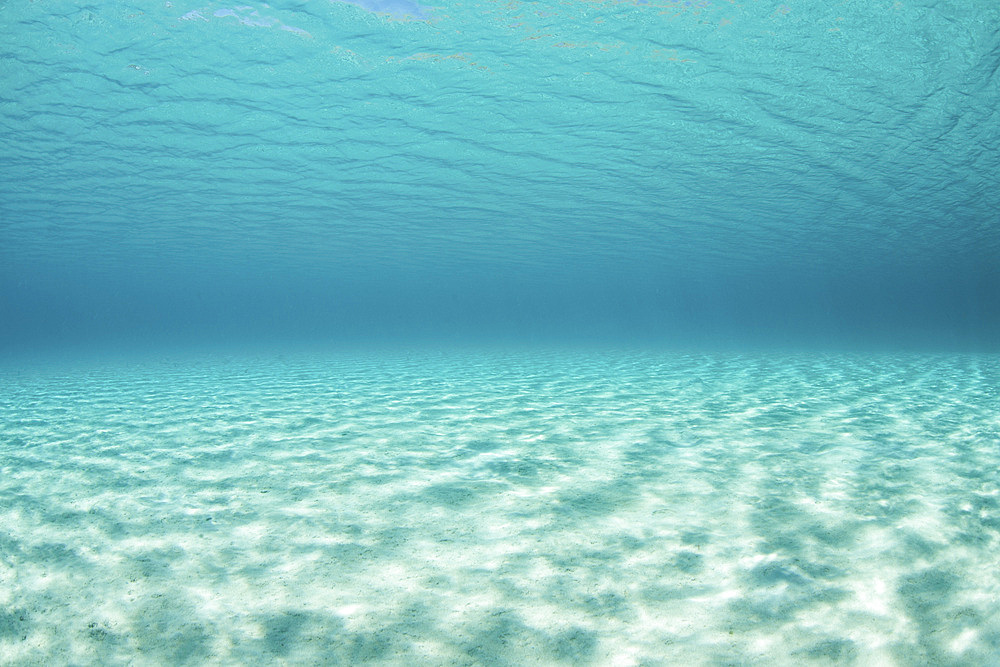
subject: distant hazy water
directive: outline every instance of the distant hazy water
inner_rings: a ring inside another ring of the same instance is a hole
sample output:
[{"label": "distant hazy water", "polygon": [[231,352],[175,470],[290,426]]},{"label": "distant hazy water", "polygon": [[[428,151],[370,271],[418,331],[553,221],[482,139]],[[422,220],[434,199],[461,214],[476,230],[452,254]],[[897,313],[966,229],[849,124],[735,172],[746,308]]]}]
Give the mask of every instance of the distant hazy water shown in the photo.
[{"label": "distant hazy water", "polygon": [[4,370],[0,376],[0,655],[4,664],[228,664],[239,662],[438,664],[990,664],[1000,653],[1000,360],[995,356],[847,355],[686,355],[562,351],[210,360],[67,370]]}]

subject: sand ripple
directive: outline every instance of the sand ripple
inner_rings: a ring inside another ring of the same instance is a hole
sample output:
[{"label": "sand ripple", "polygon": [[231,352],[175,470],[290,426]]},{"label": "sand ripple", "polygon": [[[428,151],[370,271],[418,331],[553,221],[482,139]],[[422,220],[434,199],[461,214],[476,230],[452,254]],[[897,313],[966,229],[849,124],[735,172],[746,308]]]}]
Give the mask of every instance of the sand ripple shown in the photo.
[{"label": "sand ripple", "polygon": [[4,371],[0,381],[0,657],[13,664],[66,663],[380,662],[402,664],[708,664],[733,663],[987,664],[1000,653],[1000,361],[994,356],[768,356],[532,352],[201,361],[54,371]]}]

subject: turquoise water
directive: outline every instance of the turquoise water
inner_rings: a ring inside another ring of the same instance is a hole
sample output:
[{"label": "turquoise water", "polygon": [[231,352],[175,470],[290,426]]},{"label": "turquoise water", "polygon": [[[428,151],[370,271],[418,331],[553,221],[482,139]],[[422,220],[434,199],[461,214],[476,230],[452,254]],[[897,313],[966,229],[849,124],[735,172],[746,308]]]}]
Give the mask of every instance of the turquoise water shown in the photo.
[{"label": "turquoise water", "polygon": [[715,665],[997,665],[1000,661],[1000,8],[995,0],[538,2],[366,0],[100,2],[0,0],[0,665],[78,664]]},{"label": "turquoise water", "polygon": [[0,312],[4,347],[195,344],[384,340],[614,341],[640,338],[653,344],[899,346],[995,349],[1000,335],[1000,193],[995,176],[1000,172],[1000,7],[992,0],[819,3],[710,0],[630,2],[447,2],[441,5],[353,4],[321,0],[238,4],[175,0],[149,3],[5,2],[0,9]]}]

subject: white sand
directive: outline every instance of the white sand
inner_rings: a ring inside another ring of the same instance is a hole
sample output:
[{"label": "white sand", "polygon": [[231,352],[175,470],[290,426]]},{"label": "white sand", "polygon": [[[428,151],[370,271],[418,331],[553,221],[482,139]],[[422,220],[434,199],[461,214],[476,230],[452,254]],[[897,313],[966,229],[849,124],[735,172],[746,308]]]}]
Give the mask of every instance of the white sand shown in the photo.
[{"label": "white sand", "polygon": [[1000,359],[994,356],[754,356],[528,352],[428,354],[113,365],[85,370],[0,370],[0,658],[4,664],[206,664],[258,663],[512,664],[999,664],[1000,626]]}]

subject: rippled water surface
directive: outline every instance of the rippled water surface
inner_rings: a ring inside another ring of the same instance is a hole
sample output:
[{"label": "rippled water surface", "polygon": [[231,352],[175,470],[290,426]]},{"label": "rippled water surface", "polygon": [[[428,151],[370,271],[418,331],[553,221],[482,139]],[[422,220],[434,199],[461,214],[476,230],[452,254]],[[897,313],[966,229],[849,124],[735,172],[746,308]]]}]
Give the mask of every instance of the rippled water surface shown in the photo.
[{"label": "rippled water surface", "polygon": [[68,0],[0,5],[0,302],[3,340],[25,346],[41,341],[323,337],[494,336],[728,336],[910,339],[994,345],[1000,334],[1000,193],[995,177],[1000,171],[1000,5],[990,0],[805,3],[656,0],[652,2],[447,2],[433,5],[399,1],[230,3],[208,0],[83,5]]},{"label": "rippled water surface", "polygon": [[0,654],[9,662],[252,664],[281,661],[404,664],[990,664],[1000,652],[1000,417],[1000,362],[993,356],[869,355],[703,355],[555,351],[206,360],[10,372],[0,390],[0,536]]}]

